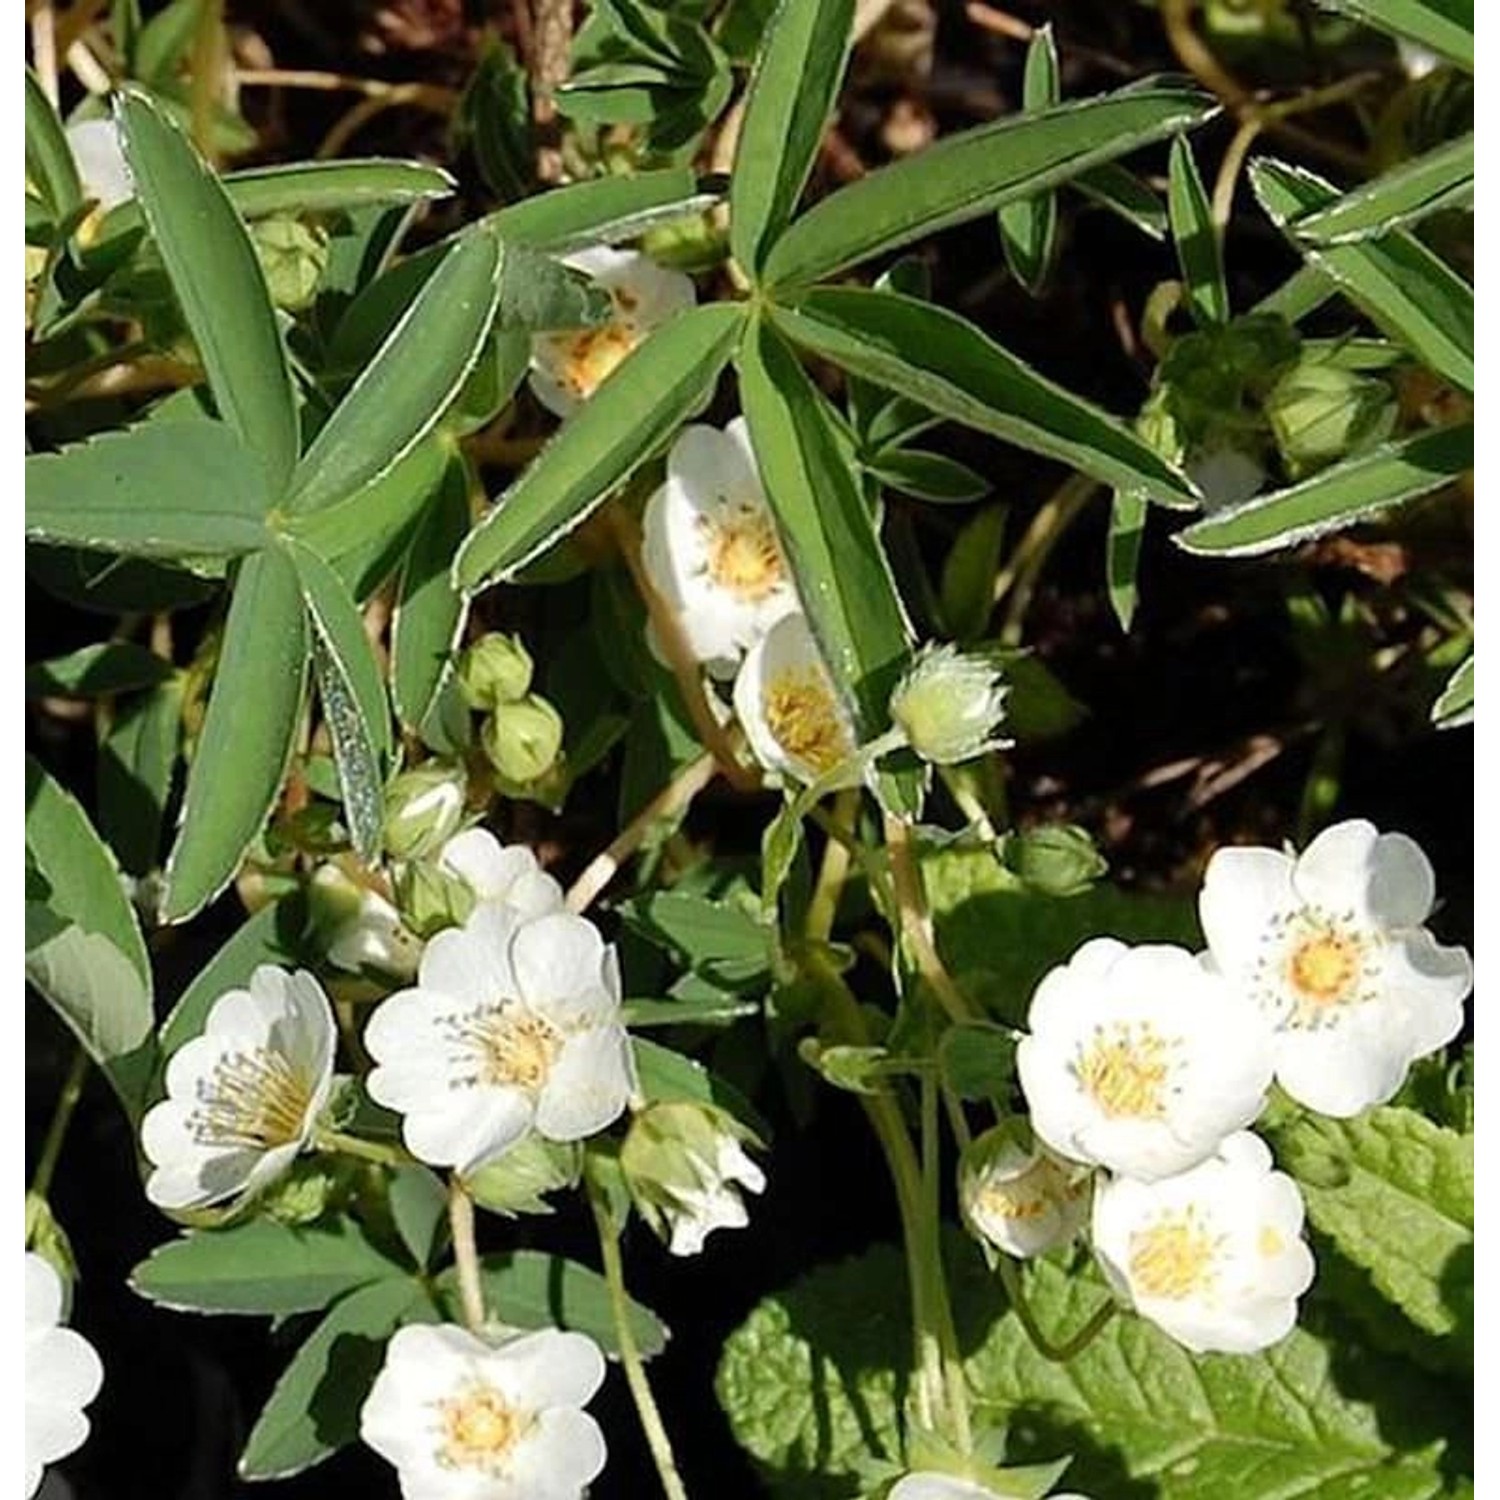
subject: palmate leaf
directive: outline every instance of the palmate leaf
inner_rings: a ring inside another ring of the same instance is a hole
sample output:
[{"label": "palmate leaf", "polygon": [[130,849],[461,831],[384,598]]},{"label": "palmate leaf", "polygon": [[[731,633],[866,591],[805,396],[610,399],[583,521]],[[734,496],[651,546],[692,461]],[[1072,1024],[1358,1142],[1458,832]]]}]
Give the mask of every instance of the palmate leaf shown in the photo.
[{"label": "palmate leaf", "polygon": [[1471,132],[1405,162],[1320,209],[1290,221],[1290,229],[1300,242],[1323,245],[1355,242],[1380,236],[1443,210],[1472,204],[1474,175],[1474,138]]},{"label": "palmate leaf", "polygon": [[1231,312],[1223,260],[1221,237],[1198,168],[1187,140],[1180,136],[1173,142],[1170,157],[1168,208],[1171,227],[1190,309],[1197,324],[1207,327],[1228,324]]},{"label": "palmate leaf", "polygon": [[[1056,192],[1046,192],[1001,208],[998,215],[1003,254],[1012,273],[1027,290],[1037,295],[1050,269],[1057,245],[1058,205]],[[1051,23],[1036,28],[1028,45],[1023,82],[1023,109],[1030,115],[1058,105],[1061,98],[1058,56]]]},{"label": "palmate leaf", "polygon": [[99,750],[96,779],[100,830],[128,872],[143,877],[157,867],[161,851],[163,824],[180,747],[185,676],[174,675],[119,708]]}]

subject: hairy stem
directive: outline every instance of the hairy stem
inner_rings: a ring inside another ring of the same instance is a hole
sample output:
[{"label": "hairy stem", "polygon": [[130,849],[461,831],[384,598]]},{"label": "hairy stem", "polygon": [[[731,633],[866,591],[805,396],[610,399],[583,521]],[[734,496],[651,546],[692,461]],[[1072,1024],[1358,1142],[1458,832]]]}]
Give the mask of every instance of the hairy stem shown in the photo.
[{"label": "hairy stem", "polygon": [[485,1324],[485,1311],[475,1231],[475,1217],[474,1204],[456,1171],[449,1179],[448,1213],[457,1270],[464,1323],[471,1332],[478,1334]]},{"label": "hairy stem", "polygon": [[900,929],[918,972],[952,1020],[959,1022],[975,1019],[975,1012],[948,972],[937,950],[925,897],[912,849],[908,824],[888,814],[885,819],[886,844],[890,856]]}]

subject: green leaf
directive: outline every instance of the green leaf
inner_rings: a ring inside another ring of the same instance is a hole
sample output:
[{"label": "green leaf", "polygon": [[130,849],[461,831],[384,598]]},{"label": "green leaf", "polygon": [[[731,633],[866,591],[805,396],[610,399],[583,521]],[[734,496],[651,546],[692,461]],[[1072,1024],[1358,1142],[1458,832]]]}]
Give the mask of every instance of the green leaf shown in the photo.
[{"label": "green leaf", "polygon": [[1297,239],[1307,244],[1330,245],[1382,237],[1391,230],[1420,220],[1441,211],[1473,203],[1474,138],[1471,132],[1405,162],[1340,197],[1327,206],[1292,220],[1289,226]]},{"label": "green leaf", "polygon": [[687,418],[707,402],[743,321],[742,308],[721,302],[684,312],[660,327],[638,346],[561,427],[556,435],[471,532],[453,564],[455,585],[470,594],[509,578],[582,521],[618,486],[665,444]]},{"label": "green leaf", "polygon": [[131,875],[144,876],[157,867],[161,851],[163,822],[180,747],[184,679],[174,675],[151,691],[132,700],[117,712],[108,732],[100,744],[96,780],[100,830]]},{"label": "green leaf", "polygon": [[766,931],[751,913],[730,902],[677,892],[659,891],[620,904],[617,909],[627,925],[659,947],[666,949],[679,964],[725,988],[739,988],[768,975],[770,959]]},{"label": "green leaf", "polygon": [[503,239],[558,253],[597,244],[609,244],[635,238],[654,226],[710,208],[720,197],[720,185],[685,168],[606,176],[556,189],[503,208],[483,221],[498,229]]},{"label": "green leaf", "polygon": [[927,302],[889,292],[831,286],[810,292],[794,310],[776,310],[776,324],[798,343],[869,380],[914,399],[940,415],[1066,463],[1106,483],[1141,490],[1172,505],[1197,502],[1189,482],[1123,423],[1041,375],[958,316]]},{"label": "green leaf", "polygon": [[767,495],[814,637],[863,742],[886,730],[888,697],[910,648],[911,634],[871,513],[852,470],[849,454],[827,406],[787,345],[759,320],[751,326],[737,356],[741,397],[752,443]]},{"label": "green leaf", "polygon": [[39,192],[54,222],[62,222],[83,203],[82,189],[73,155],[56,110],[48,99],[29,65],[25,70],[24,116],[26,176]]},{"label": "green leaf", "polygon": [[1221,235],[1187,138],[1180,136],[1173,141],[1170,156],[1168,204],[1169,218],[1190,309],[1196,322],[1204,328],[1228,324],[1231,312],[1224,268]]},{"label": "green leaf", "polygon": [[294,513],[320,510],[385,475],[435,426],[473,368],[493,322],[499,295],[502,246],[492,234],[472,231],[446,256],[316,437],[293,475],[287,505]]},{"label": "green leaf", "polygon": [[[1051,268],[1057,245],[1058,206],[1056,193],[1050,191],[1003,206],[997,215],[1004,257],[1014,277],[1032,294],[1037,296]],[[1030,115],[1056,106],[1061,98],[1058,57],[1051,23],[1035,28],[1028,44],[1023,81],[1023,110]]]},{"label": "green leaf", "polygon": [[1018,115],[943,138],[916,155],[879,170],[830,194],[797,220],[778,241],[766,262],[765,279],[773,285],[803,284],[823,279],[862,261],[1069,181],[1091,168],[1202,122],[1217,107],[1212,98],[1191,86],[1170,80],[1148,80],[1097,99],[1065,104],[1037,114]]},{"label": "green leaf", "polygon": [[1107,209],[1151,238],[1160,241],[1165,239],[1169,226],[1168,214],[1157,194],[1131,172],[1117,163],[1106,163],[1079,176],[1069,185],[1093,204]]},{"label": "green leaf", "polygon": [[439,1321],[439,1314],[420,1283],[405,1277],[373,1283],[352,1291],[334,1305],[297,1352],[273,1390],[252,1431],[238,1465],[240,1476],[248,1481],[291,1477],[323,1460],[358,1436],[360,1410],[382,1365],[389,1336],[404,1323]]},{"label": "green leaf", "polygon": [[84,699],[117,694],[154,686],[175,675],[173,665],[143,646],[121,640],[89,645],[60,657],[27,665],[25,679],[25,695],[28,700],[52,696]]},{"label": "green leaf", "polygon": [[1149,501],[1136,491],[1116,490],[1112,497],[1106,556],[1106,575],[1110,603],[1122,630],[1129,631],[1139,599],[1138,578],[1139,563],[1149,511]]},{"label": "green leaf", "polygon": [[1304,263],[1283,283],[1254,306],[1246,317],[1278,316],[1291,324],[1297,323],[1338,295],[1340,287],[1330,276],[1312,264]]},{"label": "green leaf", "polygon": [[[1402,343],[1444,378],[1471,392],[1474,384],[1474,289],[1410,234],[1398,228],[1376,239],[1345,245],[1298,245],[1310,265],[1323,272],[1389,336]],[[1263,158],[1251,164],[1250,173],[1255,193],[1271,219],[1296,243],[1294,222],[1336,202],[1338,195],[1331,185],[1306,170]]]},{"label": "green leaf", "polygon": [[195,914],[231,881],[249,844],[258,836],[279,793],[301,714],[308,642],[297,573],[283,549],[273,548],[245,560],[239,567],[203,728],[189,771],[181,822],[167,865],[161,908],[163,922],[179,922]]},{"label": "green leaf", "polygon": [[1455,671],[1434,705],[1431,714],[1432,721],[1440,730],[1472,724],[1474,717],[1474,655],[1473,650]]},{"label": "green leaf", "polygon": [[419,522],[402,568],[392,626],[392,690],[398,716],[405,727],[418,732],[436,706],[442,687],[451,678],[453,657],[462,633],[466,612],[464,599],[455,590],[449,576],[451,562],[468,529],[470,474],[462,457],[454,454],[445,470],[439,491]]},{"label": "green leaf", "polygon": [[[1383,1359],[1350,1339],[1326,1342],[1300,1329],[1263,1355],[1196,1357],[1132,1314],[1119,1317],[1067,1363],[1050,1363],[1036,1352],[971,1243],[950,1240],[951,1283],[964,1369],[986,1426],[1008,1428],[1007,1463],[1073,1458],[1066,1483],[1100,1498],[1148,1493],[1159,1500],[1273,1500],[1433,1500],[1448,1492],[1442,1469],[1444,1428],[1467,1420],[1439,1390],[1412,1381],[1410,1367]],[[821,1500],[865,1492],[865,1466],[872,1457],[899,1462],[910,1331],[905,1272],[900,1252],[884,1246],[855,1260],[816,1271],[761,1304],[727,1342],[717,1375],[716,1390],[737,1438],[757,1458],[762,1477],[776,1500]],[[1028,1301],[1044,1329],[1076,1330],[1107,1295],[1099,1285],[1047,1261],[1034,1261],[1027,1274]]]},{"label": "green leaf", "polygon": [[261,265],[246,230],[222,186],[181,133],[146,94],[128,89],[117,101],[117,117],[139,202],[202,360],[220,414],[263,465],[273,489],[280,491],[293,472],[300,446],[299,424],[288,363]]},{"label": "green leaf", "polygon": [[1008,508],[1003,504],[993,504],[979,511],[964,527],[952,545],[944,562],[940,586],[940,606],[946,631],[954,640],[967,641],[984,635],[994,608],[994,586],[1003,544]]},{"label": "green leaf", "polygon": [[1458,425],[1428,430],[1348,459],[1291,488],[1257,497],[1243,505],[1214,514],[1178,532],[1173,540],[1185,550],[1199,555],[1251,556],[1311,539],[1350,525],[1381,509],[1437,490],[1473,465],[1473,424]]},{"label": "green leaf", "polygon": [[939,1064],[944,1084],[963,1099],[994,1101],[1003,1107],[1008,1101],[1015,1072],[1016,1034],[1010,1030],[985,1022],[966,1022],[951,1027],[943,1033],[939,1047]]},{"label": "green leaf", "polygon": [[[607,1354],[619,1355],[606,1282],[597,1272],[560,1256],[524,1249],[481,1257],[481,1279],[487,1308],[509,1325],[525,1329],[553,1327],[581,1332],[592,1338]],[[633,1300],[629,1302],[629,1322],[643,1357],[651,1358],[666,1347],[669,1332],[650,1310]],[[458,1294],[455,1270],[449,1269],[436,1279],[437,1290],[457,1318]]]},{"label": "green leaf", "polygon": [[675,1050],[640,1037],[632,1037],[631,1044],[642,1095],[649,1102],[683,1102],[713,1104],[733,1115],[762,1139],[769,1139],[770,1132],[766,1122],[740,1092],[701,1064]]},{"label": "green leaf", "polygon": [[1410,40],[1452,61],[1470,73],[1474,72],[1474,0],[1328,0],[1332,6],[1366,24]]},{"label": "green leaf", "polygon": [[169,559],[226,558],[257,550],[270,540],[262,519],[273,497],[263,465],[226,424],[214,421],[146,423],[120,432],[106,432],[53,454],[30,455],[25,459],[26,537],[50,545],[71,544],[131,556]]},{"label": "green leaf", "polygon": [[810,174],[845,72],[855,5],[852,0],[781,0],[763,35],[759,57],[750,81],[730,185],[731,247],[736,260],[754,279],[764,269],[768,253],[788,224]]},{"label": "green leaf", "polygon": [[1449,1366],[1466,1369],[1473,1359],[1474,1201],[1474,1139],[1433,1123],[1412,1109],[1376,1108],[1348,1121],[1305,1114],[1273,1133],[1278,1163],[1300,1180],[1310,1223],[1346,1260],[1365,1273],[1374,1289],[1420,1331],[1443,1343]]},{"label": "green leaf", "polygon": [[288,547],[307,614],[313,666],[324,716],[332,742],[346,817],[355,851],[369,864],[378,855],[383,830],[385,769],[392,749],[390,713],[383,676],[357,606],[336,573],[307,547],[293,541]]},{"label": "green leaf", "polygon": [[968,504],[985,495],[991,487],[988,481],[966,465],[941,454],[911,449],[885,450],[867,464],[868,471],[884,486],[933,503],[946,504]]},{"label": "green leaf", "polygon": [[448,1192],[442,1180],[431,1170],[418,1164],[404,1164],[393,1168],[389,1181],[388,1198],[392,1219],[404,1245],[419,1270],[428,1270],[444,1239],[447,1226],[446,1212]]},{"label": "green leaf", "polygon": [[295,1228],[264,1217],[223,1229],[192,1231],[157,1248],[129,1274],[130,1288],[153,1303],[179,1311],[214,1313],[284,1315],[318,1310],[357,1287],[403,1274],[400,1266],[374,1247],[351,1219],[342,1216],[316,1225]]},{"label": "green leaf", "polygon": [[622,1010],[622,1022],[630,1028],[677,1025],[722,1026],[759,1011],[759,1005],[753,1001],[736,999],[731,993],[720,999],[667,999],[663,1000],[633,999],[625,1001]]},{"label": "green leaf", "polygon": [[80,805],[28,755],[26,763],[26,861],[46,885],[41,900],[28,895],[26,979],[45,998],[111,1080],[129,1112],[138,1108],[143,1081],[150,1068],[149,1040],[153,1022],[151,969],[137,919],[126,897],[114,856],[94,831]]}]

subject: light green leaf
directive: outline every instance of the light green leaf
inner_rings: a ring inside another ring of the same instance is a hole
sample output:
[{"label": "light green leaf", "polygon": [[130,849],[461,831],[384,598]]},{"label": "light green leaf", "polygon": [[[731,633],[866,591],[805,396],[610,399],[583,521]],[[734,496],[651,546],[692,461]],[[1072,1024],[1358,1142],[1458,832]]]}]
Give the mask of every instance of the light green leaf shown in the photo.
[{"label": "light green leaf", "polygon": [[630,1028],[676,1025],[722,1026],[759,1011],[759,1005],[752,1001],[736,999],[729,993],[721,999],[692,999],[672,1000],[633,999],[625,1001],[622,1010],[622,1022]]},{"label": "light green leaf", "polygon": [[1473,464],[1473,429],[1471,423],[1424,431],[1346,460],[1289,489],[1256,497],[1243,505],[1214,514],[1178,532],[1173,540],[1185,550],[1200,555],[1251,556],[1312,539],[1349,525],[1381,509],[1438,490]]},{"label": "light green leaf", "polygon": [[174,665],[146,648],[129,641],[117,640],[86,646],[65,655],[27,665],[25,677],[25,695],[28,700],[49,696],[87,698],[117,694],[154,686],[174,675]]},{"label": "light green leaf", "polygon": [[1160,241],[1165,239],[1169,227],[1168,214],[1157,194],[1130,171],[1113,161],[1092,169],[1073,180],[1070,186],[1090,202],[1107,209],[1151,238]]},{"label": "light green leaf", "polygon": [[828,286],[808,293],[794,310],[776,310],[775,322],[791,339],[868,380],[909,397],[945,417],[1064,462],[1108,484],[1139,489],[1170,504],[1196,503],[1196,496],[1187,480],[1123,423],[1041,375],[958,316],[932,304],[889,292]]},{"label": "light green leaf", "polygon": [[1001,502],[983,508],[961,529],[944,562],[940,585],[940,605],[946,633],[955,640],[968,641],[983,635],[994,609],[994,586],[1004,539],[1008,508]]},{"label": "light green leaf", "polygon": [[225,558],[257,550],[270,540],[262,519],[273,498],[263,466],[227,425],[216,421],[146,423],[120,432],[106,432],[54,454],[31,455],[25,459],[26,537],[50,545],[79,545],[131,556],[161,558]]},{"label": "light green leaf", "polygon": [[[1381,329],[1466,392],[1474,385],[1474,293],[1467,283],[1408,232],[1397,229],[1376,239],[1348,245],[1298,245],[1310,264],[1328,275]],[[1253,187],[1267,213],[1297,244],[1293,222],[1337,202],[1334,188],[1310,172],[1268,159],[1259,159],[1250,168]]]},{"label": "light green leaf", "polygon": [[[1013,276],[1035,296],[1048,275],[1056,250],[1058,221],[1057,193],[1049,191],[1002,207],[997,214],[1003,253]],[[1023,81],[1023,110],[1030,115],[1056,106],[1061,98],[1058,57],[1051,23],[1035,28],[1028,44]]]},{"label": "light green leaf", "polygon": [[916,155],[879,170],[832,193],[797,220],[778,241],[766,264],[765,280],[774,285],[804,284],[823,279],[862,261],[1074,179],[1091,168],[1200,123],[1217,108],[1212,98],[1191,86],[1172,80],[1148,80],[1100,98],[1061,105],[1042,113],[1017,115],[943,138]]},{"label": "light green leaf", "polygon": [[825,402],[788,347],[773,331],[758,321],[751,326],[737,356],[742,404],[767,497],[814,636],[862,741],[872,739],[888,727],[887,700],[911,646],[911,634],[872,516],[852,469],[850,456]]},{"label": "light green leaf", "polygon": [[770,959],[765,928],[747,911],[730,902],[673,891],[658,891],[621,904],[617,909],[627,925],[667,952],[681,965],[725,988],[741,988],[768,975]]},{"label": "light green leaf", "polygon": [[1339,294],[1339,285],[1330,276],[1312,264],[1304,263],[1284,282],[1255,305],[1248,316],[1277,315],[1294,325]]},{"label": "light green leaf", "polygon": [[40,194],[54,221],[62,222],[82,204],[83,196],[76,165],[60,119],[31,68],[25,68],[24,115],[26,176]]},{"label": "light green leaf", "polygon": [[1474,717],[1474,655],[1473,650],[1455,671],[1433,706],[1431,719],[1438,728],[1446,729],[1472,724]]},{"label": "light green leaf", "polygon": [[1474,72],[1474,0],[1328,0],[1334,7],[1366,24],[1405,38],[1450,60],[1470,73]]},{"label": "light green leaf", "polygon": [[842,80],[848,53],[854,10],[853,0],[781,0],[763,35],[759,57],[750,82],[730,185],[731,247],[736,260],[754,278],[762,271],[769,251],[790,220],[810,174]]},{"label": "light green leaf", "polygon": [[222,186],[180,132],[145,93],[129,89],[117,100],[117,117],[139,202],[201,357],[220,414],[259,459],[274,490],[280,491],[294,470],[300,445],[299,424],[288,363],[260,262],[246,230]]},{"label": "light green leaf", "polygon": [[28,755],[26,763],[26,861],[45,888],[39,900],[28,892],[26,978],[45,998],[111,1080],[129,1112],[139,1107],[142,1085],[151,1065],[152,973],[138,922],[126,896],[114,857],[96,833],[76,801]]},{"label": "light green leaf", "polygon": [[385,475],[435,426],[473,368],[493,322],[499,295],[502,246],[492,234],[472,231],[444,259],[315,438],[293,475],[287,505],[294,513],[320,510]]},{"label": "light green leaf", "polygon": [[223,1229],[192,1231],[157,1248],[129,1274],[131,1290],[155,1304],[180,1311],[277,1315],[320,1310],[341,1295],[367,1283],[404,1275],[402,1267],[371,1245],[351,1218],[337,1217],[316,1225],[292,1227],[264,1217]]},{"label": "light green leaf", "polygon": [[280,1479],[294,1475],[323,1460],[358,1436],[360,1410],[382,1365],[389,1336],[402,1324],[438,1322],[440,1317],[426,1290],[415,1280],[400,1278],[375,1282],[357,1289],[336,1302],[293,1358],[273,1390],[252,1431],[238,1465],[240,1476],[248,1480]]},{"label": "light green leaf", "polygon": [[388,1199],[392,1219],[405,1247],[420,1270],[426,1271],[446,1238],[448,1190],[441,1179],[428,1168],[413,1162],[394,1167],[389,1178]]},{"label": "light green leaf", "polygon": [[721,183],[713,179],[702,179],[686,168],[606,176],[558,188],[501,209],[484,221],[494,226],[504,238],[557,253],[596,244],[610,244],[638,237],[654,226],[705,210],[720,199]]},{"label": "light green leaf", "polygon": [[1229,323],[1231,311],[1225,275],[1220,232],[1188,141],[1180,135],[1173,141],[1170,157],[1168,203],[1170,223],[1190,308],[1196,322],[1205,328]]},{"label": "light green leaf", "polygon": [[1472,131],[1405,162],[1340,197],[1327,206],[1290,221],[1290,227],[1297,240],[1324,246],[1381,237],[1395,228],[1418,221],[1440,211],[1473,203],[1474,141]]},{"label": "light green leaf", "polygon": [[331,737],[350,838],[360,858],[372,863],[379,852],[384,818],[383,787],[392,744],[389,706],[383,676],[357,606],[336,573],[307,547],[293,541],[288,547],[307,614],[313,666],[324,716]]},{"label": "light green leaf", "polygon": [[273,547],[244,561],[239,567],[203,728],[189,772],[180,827],[167,863],[161,910],[163,922],[179,922],[195,914],[232,880],[245,850],[260,832],[279,792],[301,714],[307,655],[307,637],[297,573],[283,549]]},{"label": "light green leaf", "polygon": [[1139,599],[1138,580],[1139,562],[1150,505],[1145,496],[1133,491],[1116,490],[1112,497],[1106,556],[1106,575],[1110,602],[1122,630],[1129,631]]},{"label": "light green leaf", "polygon": [[509,578],[582,521],[619,485],[666,443],[684,421],[708,401],[743,321],[742,308],[723,302],[686,311],[669,320],[637,347],[561,427],[557,434],[473,530],[454,561],[455,585],[470,594]]}]

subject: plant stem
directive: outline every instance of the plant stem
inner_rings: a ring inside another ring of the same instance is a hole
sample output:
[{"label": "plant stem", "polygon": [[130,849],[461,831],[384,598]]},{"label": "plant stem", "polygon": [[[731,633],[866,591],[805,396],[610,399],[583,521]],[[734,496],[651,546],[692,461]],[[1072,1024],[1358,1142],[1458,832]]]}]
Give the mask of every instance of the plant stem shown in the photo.
[{"label": "plant stem", "polygon": [[1011,1258],[1002,1254],[999,1260],[999,1273],[1007,1296],[1032,1344],[1043,1358],[1055,1363],[1063,1363],[1073,1358],[1091,1343],[1116,1314],[1117,1304],[1112,1300],[1104,1303],[1074,1335],[1060,1344],[1055,1344],[1041,1329],[1027,1300],[1018,1267]]},{"label": "plant stem", "polygon": [[314,1144],[321,1150],[345,1155],[383,1165],[393,1166],[407,1164],[414,1160],[403,1148],[394,1144],[371,1141],[334,1130],[319,1130]]},{"label": "plant stem", "polygon": [[687,1491],[676,1466],[671,1444],[650,1386],[629,1319],[629,1308],[619,1244],[619,1229],[604,1190],[586,1172],[585,1179],[590,1204],[595,1219],[614,1326],[625,1376],[667,1500],[687,1500]]},{"label": "plant stem", "polygon": [[[848,841],[830,836],[825,845],[817,882],[807,909],[805,931],[809,939],[826,940],[832,932],[838,906],[848,874],[852,852]],[[860,793],[856,787],[837,793],[831,821],[852,840],[851,830],[858,805]]]},{"label": "plant stem", "polygon": [[476,1240],[474,1204],[456,1171],[449,1178],[448,1212],[456,1263],[464,1322],[471,1332],[478,1334],[485,1324],[485,1311]]},{"label": "plant stem", "polygon": [[31,1183],[31,1192],[46,1200],[71,1118],[80,1099],[86,1081],[90,1058],[81,1044],[76,1049],[59,1094]]},{"label": "plant stem", "polygon": [[900,931],[905,939],[918,972],[953,1021],[960,1022],[975,1019],[975,1012],[948,972],[936,948],[920,875],[912,852],[909,826],[900,819],[888,814],[885,818],[886,843],[891,862]]},{"label": "plant stem", "polygon": [[920,1107],[922,1158],[921,1234],[923,1250],[921,1272],[928,1280],[927,1301],[934,1315],[951,1433],[961,1451],[968,1453],[972,1449],[967,1386],[959,1354],[941,1254],[940,1221],[940,1143],[938,1113],[939,1088],[934,1076],[924,1075],[920,1083]]}]

